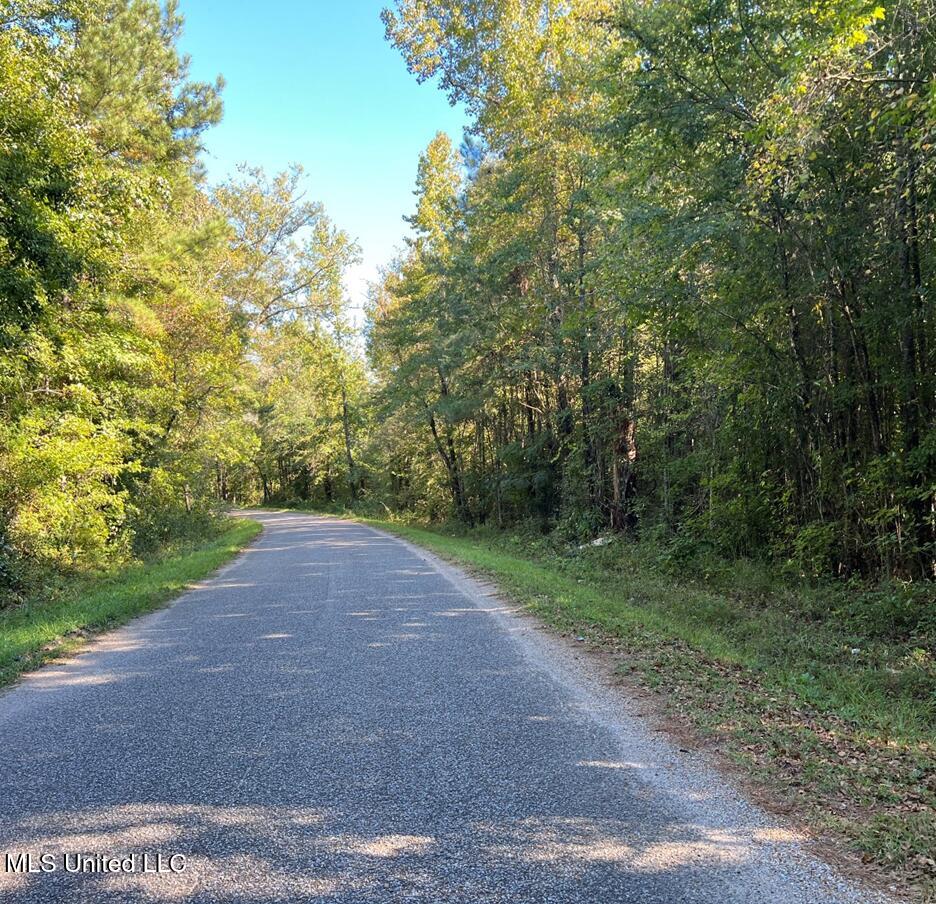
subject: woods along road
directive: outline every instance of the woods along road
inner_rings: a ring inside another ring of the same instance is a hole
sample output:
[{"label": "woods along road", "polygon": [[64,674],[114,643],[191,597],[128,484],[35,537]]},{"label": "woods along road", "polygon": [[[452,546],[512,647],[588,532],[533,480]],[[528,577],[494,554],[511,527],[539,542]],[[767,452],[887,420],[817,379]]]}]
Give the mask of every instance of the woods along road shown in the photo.
[{"label": "woods along road", "polygon": [[[603,687],[580,657],[455,570],[396,539],[361,525],[303,514],[259,512],[266,531],[238,559],[170,606],[99,639],[82,656],[36,671],[0,698],[0,897],[9,901],[210,901],[477,902],[840,902],[877,901],[808,854],[792,832],[747,803],[694,754],[679,752],[644,722],[620,693]],[[31,855],[34,873],[12,871],[24,855]],[[103,857],[129,858],[107,869]]]}]

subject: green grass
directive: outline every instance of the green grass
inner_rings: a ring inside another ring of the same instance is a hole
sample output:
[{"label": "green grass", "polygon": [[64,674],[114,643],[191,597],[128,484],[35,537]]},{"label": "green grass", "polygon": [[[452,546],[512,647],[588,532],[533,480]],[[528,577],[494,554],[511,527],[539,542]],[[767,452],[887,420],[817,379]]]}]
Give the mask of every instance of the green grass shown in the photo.
[{"label": "green grass", "polygon": [[936,666],[933,661],[932,598],[914,588],[865,588],[843,585],[812,587],[779,580],[749,563],[734,563],[703,579],[675,575],[651,544],[636,544],[617,539],[605,547],[579,549],[548,538],[498,532],[454,532],[396,521],[360,518],[495,580],[511,598],[557,628],[618,654],[621,671],[646,688],[660,690],[659,703],[669,716],[743,768],[773,803],[812,826],[818,836],[837,841],[888,882],[911,890],[919,900],[936,900]]},{"label": "green grass", "polygon": [[200,543],[170,551],[154,561],[138,563],[109,575],[74,583],[53,594],[38,594],[14,607],[0,611],[0,685],[7,684],[20,674],[81,645],[89,636],[114,627],[155,608],[174,598],[192,582],[204,578],[231,558],[263,529],[257,522],[241,519],[230,519],[218,534]]}]

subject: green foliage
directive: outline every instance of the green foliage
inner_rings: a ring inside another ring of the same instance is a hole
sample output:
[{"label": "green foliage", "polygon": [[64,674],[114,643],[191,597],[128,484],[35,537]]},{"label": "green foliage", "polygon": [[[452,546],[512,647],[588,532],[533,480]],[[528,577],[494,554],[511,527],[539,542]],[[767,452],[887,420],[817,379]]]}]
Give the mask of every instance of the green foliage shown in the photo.
[{"label": "green foliage", "polygon": [[[212,89],[185,81],[185,64],[174,49],[180,23],[173,8],[136,0],[127,3],[7,4],[5,26],[0,32],[0,337],[0,408],[0,530],[13,563],[5,578],[50,569],[69,572],[101,570],[126,561],[133,549],[133,517],[143,501],[136,492],[167,454],[166,412],[176,404],[168,375],[187,363],[198,368],[192,346],[172,359],[173,305],[167,285],[189,265],[183,258],[171,269],[158,259],[159,243],[190,228],[179,214],[193,193],[194,137],[219,116],[219,103]],[[189,293],[200,294],[203,308],[209,287],[185,280]],[[207,340],[212,353],[223,353],[223,342]]]},{"label": "green foliage", "polygon": [[333,501],[339,498],[356,499],[367,478],[367,471],[355,459],[358,435],[366,428],[368,385],[361,361],[348,352],[340,325],[291,321],[266,337],[256,346],[261,360],[257,377],[259,446],[252,460],[261,483],[263,501]]},{"label": "green foliage", "polygon": [[119,540],[125,516],[126,494],[115,488],[126,466],[123,438],[113,435],[87,419],[40,409],[18,420],[14,436],[5,444],[0,494],[14,510],[5,530],[8,541],[24,556],[38,564],[67,570],[99,568],[126,555],[126,543]]},{"label": "green foliage", "polygon": [[344,316],[343,275],[358,253],[351,239],[329,221],[321,205],[304,200],[299,167],[270,178],[250,167],[212,190],[205,187],[197,158],[203,132],[221,118],[221,78],[210,84],[188,80],[189,62],[176,49],[183,22],[175,4],[145,0],[77,0],[63,3],[6,0],[0,4],[0,545],[0,584],[21,596],[53,575],[101,572],[209,532],[223,504],[258,496],[361,493],[367,471],[355,461],[356,435],[366,425],[364,369],[353,350]]},{"label": "green foliage", "polygon": [[14,27],[0,32],[0,172],[0,348],[14,343],[19,329],[28,328],[39,318],[46,306],[64,293],[77,291],[81,281],[98,275],[107,262],[111,235],[106,225],[110,206],[107,190],[101,190],[101,166],[94,161],[94,146],[78,128],[67,100],[55,91],[53,76],[41,56],[24,52]]},{"label": "green foliage", "polygon": [[294,167],[269,179],[262,170],[246,168],[236,177],[216,188],[213,193],[215,203],[230,225],[232,232],[229,257],[225,264],[225,293],[245,322],[256,328],[272,326],[289,319],[310,320],[339,315],[343,300],[342,277],[347,267],[357,261],[358,250],[347,234],[335,227],[328,218],[321,204],[302,200],[302,167]]},{"label": "green foliage", "polygon": [[382,384],[373,456],[396,475],[385,489],[387,501],[438,513],[440,485],[448,484],[450,505],[467,522],[521,523],[532,517],[568,536],[662,531],[674,561],[712,556],[772,560],[796,575],[935,577],[936,382],[932,278],[936,219],[933,153],[936,9],[926,0],[889,8],[866,3],[574,2],[557,5],[461,2],[446,5],[401,0],[383,16],[388,35],[419,79],[434,77],[476,116],[460,179],[446,141],[436,138],[419,163],[415,241],[375,295],[368,332],[370,360]]},{"label": "green foliage", "polygon": [[221,503],[249,499],[333,502],[376,500],[438,520],[454,511],[465,524],[528,525],[579,542],[607,532],[658,537],[670,565],[715,573],[726,558],[779,565],[794,577],[933,578],[936,370],[932,283],[936,216],[932,135],[936,102],[932,4],[660,2],[581,0],[560,4],[399,2],[382,16],[389,36],[418,78],[434,78],[475,117],[461,150],[439,133],[418,163],[412,240],[373,291],[368,313],[366,366],[349,325],[343,279],[359,250],[305,191],[299,167],[271,176],[249,166],[214,188],[205,187],[197,158],[204,130],[219,120],[221,83],[192,82],[177,44],[182,23],[175,4],[144,0],[5,0],[0,17],[0,519],[3,582],[19,581],[31,568],[102,569],[204,526]]},{"label": "green foliage", "polygon": [[[192,163],[199,146],[199,137],[204,130],[220,120],[222,110],[219,95],[224,80],[218,78],[214,84],[191,82],[187,79],[189,61],[175,49],[183,27],[176,0],[170,0],[164,5],[142,0],[110,0],[77,20],[81,34],[65,66],[69,89],[76,95],[77,112],[91,132],[98,148],[109,155],[117,151],[134,162],[167,163],[181,160]],[[141,195],[144,204],[152,200]]]}]

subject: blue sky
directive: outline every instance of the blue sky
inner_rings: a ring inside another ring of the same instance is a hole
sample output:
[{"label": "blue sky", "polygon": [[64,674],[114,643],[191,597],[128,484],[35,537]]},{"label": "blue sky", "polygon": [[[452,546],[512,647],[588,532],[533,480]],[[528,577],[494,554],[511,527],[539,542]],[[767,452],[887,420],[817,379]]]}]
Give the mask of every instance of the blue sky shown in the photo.
[{"label": "blue sky", "polygon": [[408,229],[401,216],[411,212],[418,156],[438,129],[446,131],[459,144],[465,116],[432,84],[419,85],[407,71],[402,56],[384,40],[379,14],[384,3],[360,0],[180,0],[186,23],[181,49],[192,57],[192,77],[211,80],[218,72],[226,78],[224,122],[207,134],[205,163],[212,181],[219,181],[243,161],[275,172],[296,161],[306,169],[308,196],[323,202],[331,218],[361,243],[364,262],[349,276],[348,288],[355,306],[363,303],[366,284],[391,257]]}]

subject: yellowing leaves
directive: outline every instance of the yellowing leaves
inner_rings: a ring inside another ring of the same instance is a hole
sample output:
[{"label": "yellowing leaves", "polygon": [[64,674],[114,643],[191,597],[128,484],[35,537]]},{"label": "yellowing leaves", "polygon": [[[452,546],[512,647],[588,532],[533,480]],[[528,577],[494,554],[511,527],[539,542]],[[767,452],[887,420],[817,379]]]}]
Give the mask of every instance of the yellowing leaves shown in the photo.
[{"label": "yellowing leaves", "polygon": [[868,38],[867,32],[862,28],[858,28],[853,31],[849,39],[848,44],[851,47],[858,46],[867,42]]}]

